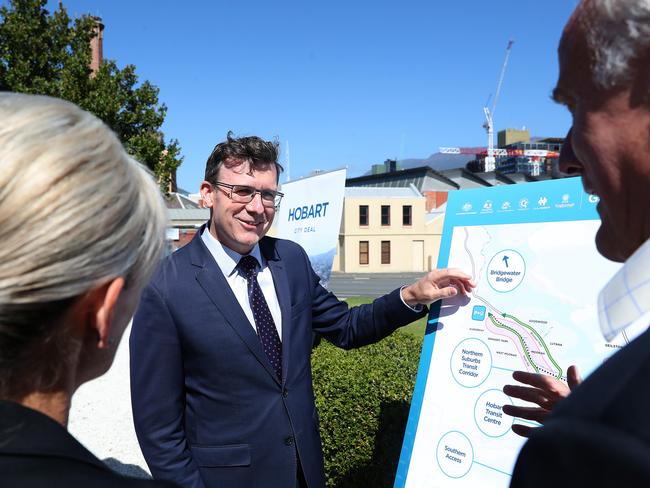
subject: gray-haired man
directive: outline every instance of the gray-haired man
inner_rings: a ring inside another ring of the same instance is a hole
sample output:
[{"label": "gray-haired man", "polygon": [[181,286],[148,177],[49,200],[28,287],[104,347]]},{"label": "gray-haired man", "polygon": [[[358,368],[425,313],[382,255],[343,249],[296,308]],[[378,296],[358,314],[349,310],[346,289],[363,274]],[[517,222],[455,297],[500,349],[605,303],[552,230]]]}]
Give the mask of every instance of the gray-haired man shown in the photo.
[{"label": "gray-haired man", "polygon": [[[601,324],[605,337],[611,339],[626,327],[650,323],[650,215],[648,209],[648,193],[650,189],[650,0],[582,0],[565,27],[559,49],[560,75],[554,94],[555,100],[567,106],[573,116],[573,124],[560,158],[561,171],[581,175],[586,191],[601,197],[597,208],[603,222],[596,237],[597,249],[606,258],[625,263],[621,276],[628,285],[620,296],[613,293],[617,283],[608,284],[601,295]],[[533,430],[519,457],[512,477],[512,486],[601,486],[615,483],[619,486],[648,486],[650,482],[650,335],[647,331],[610,359],[559,403],[542,428]],[[557,398],[567,394],[557,389],[558,383],[538,375],[517,376],[531,387],[506,387],[506,392],[541,405],[528,411],[537,414],[550,409]],[[516,407],[505,412],[524,417],[524,409]],[[576,286],[580,286],[579,280],[590,277],[576,277]]]}]

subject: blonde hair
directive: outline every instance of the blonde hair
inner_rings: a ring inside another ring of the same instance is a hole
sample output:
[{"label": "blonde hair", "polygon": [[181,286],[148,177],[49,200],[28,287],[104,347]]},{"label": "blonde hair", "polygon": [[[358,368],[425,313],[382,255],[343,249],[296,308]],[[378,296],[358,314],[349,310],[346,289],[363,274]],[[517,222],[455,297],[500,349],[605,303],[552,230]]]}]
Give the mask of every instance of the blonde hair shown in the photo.
[{"label": "blonde hair", "polygon": [[128,286],[148,280],[163,251],[166,214],[157,186],[146,169],[127,154],[115,134],[99,119],[70,103],[55,98],[0,92],[0,226],[3,237],[0,247],[0,397],[6,396],[13,386],[25,355],[41,342],[52,342],[57,317],[80,295],[116,277],[124,277]]}]

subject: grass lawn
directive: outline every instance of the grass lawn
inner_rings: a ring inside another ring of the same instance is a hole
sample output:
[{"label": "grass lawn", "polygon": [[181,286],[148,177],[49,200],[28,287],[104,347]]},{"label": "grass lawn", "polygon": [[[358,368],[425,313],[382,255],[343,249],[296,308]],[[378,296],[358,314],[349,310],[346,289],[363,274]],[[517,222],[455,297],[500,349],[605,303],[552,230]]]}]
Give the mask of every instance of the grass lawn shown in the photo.
[{"label": "grass lawn", "polygon": [[[405,327],[398,329],[398,332],[403,333],[407,333],[415,336],[421,339],[424,337],[424,333],[426,328],[427,317],[425,316],[417,321]],[[371,302],[373,298],[367,297],[349,297],[351,298],[344,299],[351,307],[354,306]]]}]

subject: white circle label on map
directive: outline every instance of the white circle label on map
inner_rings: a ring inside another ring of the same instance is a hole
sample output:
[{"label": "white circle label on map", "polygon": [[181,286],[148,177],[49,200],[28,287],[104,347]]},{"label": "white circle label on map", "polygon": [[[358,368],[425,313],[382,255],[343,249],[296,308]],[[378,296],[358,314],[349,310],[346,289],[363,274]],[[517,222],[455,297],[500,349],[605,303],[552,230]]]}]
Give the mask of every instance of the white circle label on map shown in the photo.
[{"label": "white circle label on map", "polygon": [[514,418],[503,414],[502,407],[505,403],[512,405],[512,400],[500,390],[496,389],[492,389],[486,391],[480,395],[475,405],[474,414],[475,420],[479,430],[489,437],[499,437],[505,435],[511,428]]},{"label": "white circle label on map", "polygon": [[473,448],[467,436],[457,431],[452,431],[445,434],[440,440],[437,447],[436,454],[438,464],[442,472],[449,477],[454,478],[461,478],[469,472],[473,462]]},{"label": "white circle label on map", "polygon": [[457,345],[452,354],[450,363],[452,375],[460,385],[469,388],[477,387],[485,381],[491,371],[492,363],[491,353],[488,346],[482,341],[475,338],[470,338],[464,340]]},{"label": "white circle label on map", "polygon": [[488,265],[487,270],[487,276],[488,282],[492,288],[498,292],[505,293],[513,290],[520,285],[525,275],[526,266],[523,258],[520,253],[511,249],[507,249],[499,252],[493,256]]}]

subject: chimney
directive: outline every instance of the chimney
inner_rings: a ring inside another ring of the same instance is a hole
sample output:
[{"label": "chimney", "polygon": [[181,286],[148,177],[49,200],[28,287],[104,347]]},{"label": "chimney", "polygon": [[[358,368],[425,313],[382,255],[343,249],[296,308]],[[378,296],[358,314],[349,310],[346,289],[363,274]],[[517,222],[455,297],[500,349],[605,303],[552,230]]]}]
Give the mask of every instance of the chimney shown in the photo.
[{"label": "chimney", "polygon": [[101,18],[93,15],[92,20],[94,21],[93,32],[93,36],[90,41],[91,53],[91,63],[90,61],[91,76],[94,76],[99,71],[103,58],[103,35],[104,25]]}]

